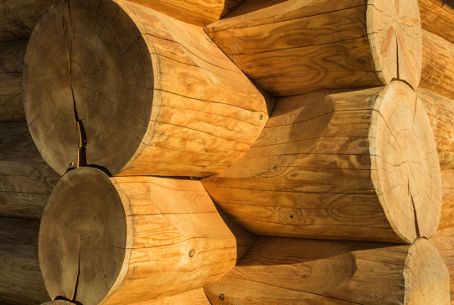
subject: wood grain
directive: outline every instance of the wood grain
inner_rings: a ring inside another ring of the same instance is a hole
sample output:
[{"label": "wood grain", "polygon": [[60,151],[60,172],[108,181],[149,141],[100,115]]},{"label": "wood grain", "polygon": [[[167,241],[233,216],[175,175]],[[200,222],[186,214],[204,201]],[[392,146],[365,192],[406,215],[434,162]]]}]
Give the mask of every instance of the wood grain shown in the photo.
[{"label": "wood grain", "polygon": [[447,3],[450,0],[419,0],[419,2],[421,13],[421,19],[423,28],[442,37],[450,42],[454,43],[454,32],[448,29],[452,29],[452,24],[454,24],[454,6]]},{"label": "wood grain", "polygon": [[237,257],[235,237],[224,223],[208,195],[199,181],[182,180],[147,177],[120,177],[110,178],[99,170],[91,168],[80,168],[71,171],[63,177],[56,187],[50,198],[42,219],[39,243],[40,263],[47,288],[52,298],[59,296],[87,305],[108,304],[127,304],[133,302],[141,302],[174,295],[199,288],[219,277],[234,267]]},{"label": "wood grain", "polygon": [[436,146],[430,123],[423,106],[409,86],[401,82],[393,82],[387,87],[340,93],[318,92],[279,100],[270,119],[260,137],[248,153],[232,167],[217,175],[201,180],[205,187],[217,204],[235,220],[256,234],[306,238],[362,240],[411,243],[419,236],[430,237],[438,227],[441,205],[440,169]]},{"label": "wood grain", "polygon": [[219,280],[206,286],[205,290],[212,305],[337,305],[392,305],[396,304],[415,305],[425,305],[430,304],[449,305],[449,273],[442,259],[430,242],[424,239],[417,240],[414,245],[395,245],[303,240],[298,239],[261,238],[254,247],[235,269]]},{"label": "wood grain", "polygon": [[229,59],[221,52],[200,27],[182,22],[142,6],[124,1],[101,1],[98,6],[89,1],[69,0],[51,9],[34,30],[26,53],[25,96],[25,111],[32,135],[45,160],[61,175],[69,168],[84,164],[101,166],[116,175],[141,175],[204,176],[219,172],[230,165],[249,149],[260,133],[267,119],[267,105],[264,97]]},{"label": "wood grain", "polygon": [[29,133],[25,122],[0,123],[0,216],[40,219],[42,213],[47,200],[59,177],[44,161],[34,145]]},{"label": "wood grain", "polygon": [[39,221],[10,218],[6,218],[0,217],[0,302],[4,304],[13,305],[35,305],[49,300],[41,274],[38,259],[38,239]]},{"label": "wood grain", "polygon": [[372,87],[387,84],[394,79],[404,80],[416,88],[420,80],[421,66],[421,33],[419,12],[417,0],[402,0],[396,1],[372,0],[312,1],[308,0],[272,1],[249,0],[244,2],[231,16],[204,27],[206,32],[233,61],[241,69],[261,87],[275,96],[289,96],[322,89]]}]

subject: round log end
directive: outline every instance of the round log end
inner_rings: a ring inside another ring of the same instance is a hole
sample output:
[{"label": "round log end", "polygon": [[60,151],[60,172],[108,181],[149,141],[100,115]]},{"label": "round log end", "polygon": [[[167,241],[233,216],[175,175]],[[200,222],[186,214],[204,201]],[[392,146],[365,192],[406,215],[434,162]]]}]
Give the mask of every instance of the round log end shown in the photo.
[{"label": "round log end", "polygon": [[374,185],[386,215],[395,232],[404,240],[411,243],[418,237],[430,237],[436,230],[440,221],[441,205],[441,176],[436,145],[429,120],[422,103],[411,88],[403,82],[395,81],[386,87],[380,94],[375,105],[373,123],[369,134],[372,168],[372,176]]},{"label": "round log end", "polygon": [[450,277],[449,272],[441,256],[431,242],[425,239],[418,239],[410,249],[405,264],[404,274],[406,285],[406,295],[404,305],[424,305],[429,304],[450,305]]},{"label": "round log end", "polygon": [[384,84],[388,84],[394,79],[402,80],[410,84],[413,88],[417,88],[420,80],[422,67],[422,34],[418,0],[368,0],[367,23],[369,42],[371,47],[376,69],[380,78]]},{"label": "round log end", "polygon": [[144,39],[136,24],[120,6],[113,1],[70,1],[64,1],[50,9],[34,29],[26,52],[24,86],[26,116],[32,136],[45,160],[60,174],[82,162],[85,156],[78,151],[86,151],[96,163],[114,173],[121,169],[133,156],[140,146],[148,128],[153,97],[153,71],[150,52]]},{"label": "round log end", "polygon": [[81,168],[69,172],[60,181],[50,197],[41,222],[39,245],[39,256],[41,269],[46,286],[51,298],[63,297],[67,299],[72,299],[77,296],[76,301],[86,305],[96,305],[109,293],[122,274],[122,267],[127,255],[127,218],[120,198],[109,177],[99,170],[90,168]]}]

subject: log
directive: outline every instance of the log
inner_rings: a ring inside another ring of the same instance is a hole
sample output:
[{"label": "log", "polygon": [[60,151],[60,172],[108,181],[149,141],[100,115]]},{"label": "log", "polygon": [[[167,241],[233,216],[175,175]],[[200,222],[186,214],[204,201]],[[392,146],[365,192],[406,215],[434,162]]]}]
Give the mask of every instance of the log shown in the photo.
[{"label": "log", "polygon": [[454,78],[454,44],[436,35],[426,31],[423,31],[423,66],[420,85],[421,88],[425,88],[454,100],[454,90],[453,86]]},{"label": "log", "polygon": [[287,1],[275,0],[269,1],[249,0],[232,13],[232,17],[223,19],[205,27],[207,33],[230,58],[239,67],[262,88],[276,96],[289,96],[323,89],[372,87],[387,84],[394,79],[399,79],[407,82],[416,89],[420,81],[422,48],[418,0],[353,0],[333,1],[329,0],[311,1],[291,0]]},{"label": "log", "polygon": [[142,6],[124,1],[102,1],[94,7],[89,0],[70,0],[53,7],[36,27],[31,37],[25,58],[26,68],[24,80],[25,110],[32,136],[47,163],[61,175],[70,167],[87,164],[103,167],[113,175],[139,175],[204,176],[219,172],[230,165],[249,149],[260,133],[268,118],[266,99],[204,33],[202,28],[169,17]]},{"label": "log", "polygon": [[394,245],[302,240],[294,239],[262,238],[236,268],[221,279],[206,286],[205,290],[212,305],[323,305],[392,305],[396,304],[411,305],[450,305],[449,284],[449,274],[445,264],[437,251],[431,243],[424,239],[417,240],[414,245]]},{"label": "log", "polygon": [[440,170],[435,141],[427,115],[422,104],[416,97],[416,93],[404,83],[396,81],[385,87],[340,93],[318,92],[280,99],[262,134],[248,153],[231,167],[220,174],[203,179],[202,183],[215,201],[224,211],[250,231],[260,235],[330,239],[362,240],[405,243],[411,243],[418,237],[430,237],[438,227],[441,205]]},{"label": "log", "polygon": [[39,221],[35,220],[30,220],[10,218],[0,218],[0,303],[12,305],[35,305],[49,300],[40,270],[38,259],[38,241]]},{"label": "log", "polygon": [[11,122],[9,123],[0,123],[0,216],[24,218],[29,218],[40,219],[48,198],[59,178],[57,174],[44,162],[34,144],[29,133],[25,122]]},{"label": "log", "polygon": [[435,138],[440,162],[440,167],[443,169],[454,169],[454,101],[443,96],[426,89],[417,89],[418,96],[424,104],[430,121]]},{"label": "log", "polygon": [[10,41],[29,37],[34,27],[40,18],[56,0],[4,0],[0,2],[0,42]]},{"label": "log", "polygon": [[199,288],[223,275],[234,267],[237,258],[235,238],[223,221],[205,190],[199,181],[145,177],[120,177],[110,178],[98,169],[85,167],[73,170],[66,174],[56,186],[44,211],[40,231],[39,250],[40,264],[46,286],[52,299],[58,296],[87,305],[131,304],[171,296]]},{"label": "log", "polygon": [[146,6],[183,21],[202,26],[218,20],[238,6],[243,0],[168,0],[128,0],[145,6]]},{"label": "log", "polygon": [[25,119],[24,108],[22,98],[22,72],[25,50],[27,44],[27,40],[20,40],[18,41],[8,42],[0,44],[0,121],[24,121]]},{"label": "log", "polygon": [[444,38],[445,39],[454,43],[454,32],[451,30],[454,23],[454,3],[450,0],[419,0],[420,9],[421,13],[421,20],[423,28]]}]

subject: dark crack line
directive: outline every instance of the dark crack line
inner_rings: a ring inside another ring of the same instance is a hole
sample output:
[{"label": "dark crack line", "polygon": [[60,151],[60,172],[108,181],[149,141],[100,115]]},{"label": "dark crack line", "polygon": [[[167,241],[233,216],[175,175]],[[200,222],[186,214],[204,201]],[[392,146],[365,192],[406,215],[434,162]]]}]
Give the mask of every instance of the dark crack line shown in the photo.
[{"label": "dark crack line", "polygon": [[413,209],[415,226],[417,238],[420,238],[421,236],[419,226],[418,215],[415,204],[412,192],[411,193],[410,181],[408,177],[408,193],[410,197],[412,204]]}]

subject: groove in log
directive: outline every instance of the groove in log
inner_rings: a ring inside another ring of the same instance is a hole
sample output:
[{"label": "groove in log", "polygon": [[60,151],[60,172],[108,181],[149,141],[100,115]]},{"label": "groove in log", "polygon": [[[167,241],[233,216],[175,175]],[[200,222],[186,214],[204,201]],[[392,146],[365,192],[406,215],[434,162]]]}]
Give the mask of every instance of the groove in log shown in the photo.
[{"label": "groove in log", "polygon": [[144,177],[120,177],[110,178],[98,169],[90,168],[80,168],[68,172],[58,183],[49,199],[42,219],[39,244],[40,264],[47,289],[53,300],[58,296],[87,305],[107,305],[140,302],[173,295],[199,288],[229,271],[235,265],[236,251],[235,238],[223,221],[201,183],[197,181]]},{"label": "groove in log", "polygon": [[434,34],[423,30],[423,60],[420,87],[429,89],[432,91],[450,98],[454,100],[454,44]]},{"label": "groove in log", "polygon": [[426,89],[417,89],[418,96],[424,104],[426,110],[430,121],[435,138],[437,146],[441,169],[454,169],[454,100],[452,100]]},{"label": "groove in log", "polygon": [[41,274],[38,259],[38,239],[39,221],[27,219],[0,218],[0,303],[5,303],[11,305],[35,305],[49,300]]},{"label": "groove in log", "polygon": [[361,304],[374,305],[426,305],[431,304],[450,305],[449,284],[449,274],[445,264],[437,251],[430,242],[424,239],[417,240],[414,245],[395,245],[301,240],[292,239],[262,238],[235,269],[219,280],[206,286],[205,290],[212,305],[357,305]]},{"label": "groove in log", "polygon": [[452,31],[452,27],[454,23],[454,3],[450,0],[419,0],[419,4],[421,12],[421,17],[422,27],[427,30],[438,35],[451,42],[454,43],[454,31]]},{"label": "groove in log", "polygon": [[248,0],[233,13],[233,17],[223,19],[205,27],[205,31],[232,60],[239,67],[261,87],[276,96],[289,96],[322,89],[371,87],[389,83],[392,79],[399,79],[407,82],[415,89],[420,81],[422,48],[418,0],[372,0],[308,1],[292,0],[286,1],[276,0],[272,1]]},{"label": "groove in log", "polygon": [[95,165],[105,168],[113,175],[141,175],[204,176],[216,173],[229,166],[250,148],[260,133],[268,118],[266,100],[241,71],[221,52],[200,27],[185,23],[136,4],[122,1],[102,1],[95,5],[87,0],[70,0],[53,7],[39,22],[30,39],[25,58],[26,67],[24,84],[25,110],[32,136],[45,160],[60,174],[77,165]]},{"label": "groove in log", "polygon": [[203,26],[218,20],[238,6],[243,0],[128,0],[128,1],[137,3],[151,8],[183,21]]},{"label": "groove in log", "polygon": [[2,0],[0,3],[0,42],[16,40],[19,39],[29,37],[34,27],[40,18],[49,8],[53,4],[58,0]]},{"label": "groove in log", "polygon": [[26,40],[20,40],[18,41],[8,42],[0,44],[0,121],[24,121],[25,119],[24,109],[22,97],[22,73],[25,50],[27,42]]},{"label": "groove in log", "polygon": [[31,138],[25,122],[11,122],[9,123],[0,123],[0,216],[40,219],[48,198],[59,177],[42,159]]},{"label": "groove in log", "polygon": [[251,232],[261,235],[331,239],[364,240],[391,242],[412,242],[418,237],[430,237],[438,227],[441,205],[441,185],[439,161],[435,142],[429,120],[423,106],[412,89],[402,82],[396,81],[385,87],[341,93],[317,92],[279,100],[262,134],[248,153],[240,160],[222,173],[202,180],[205,187],[217,204],[228,214]]}]

